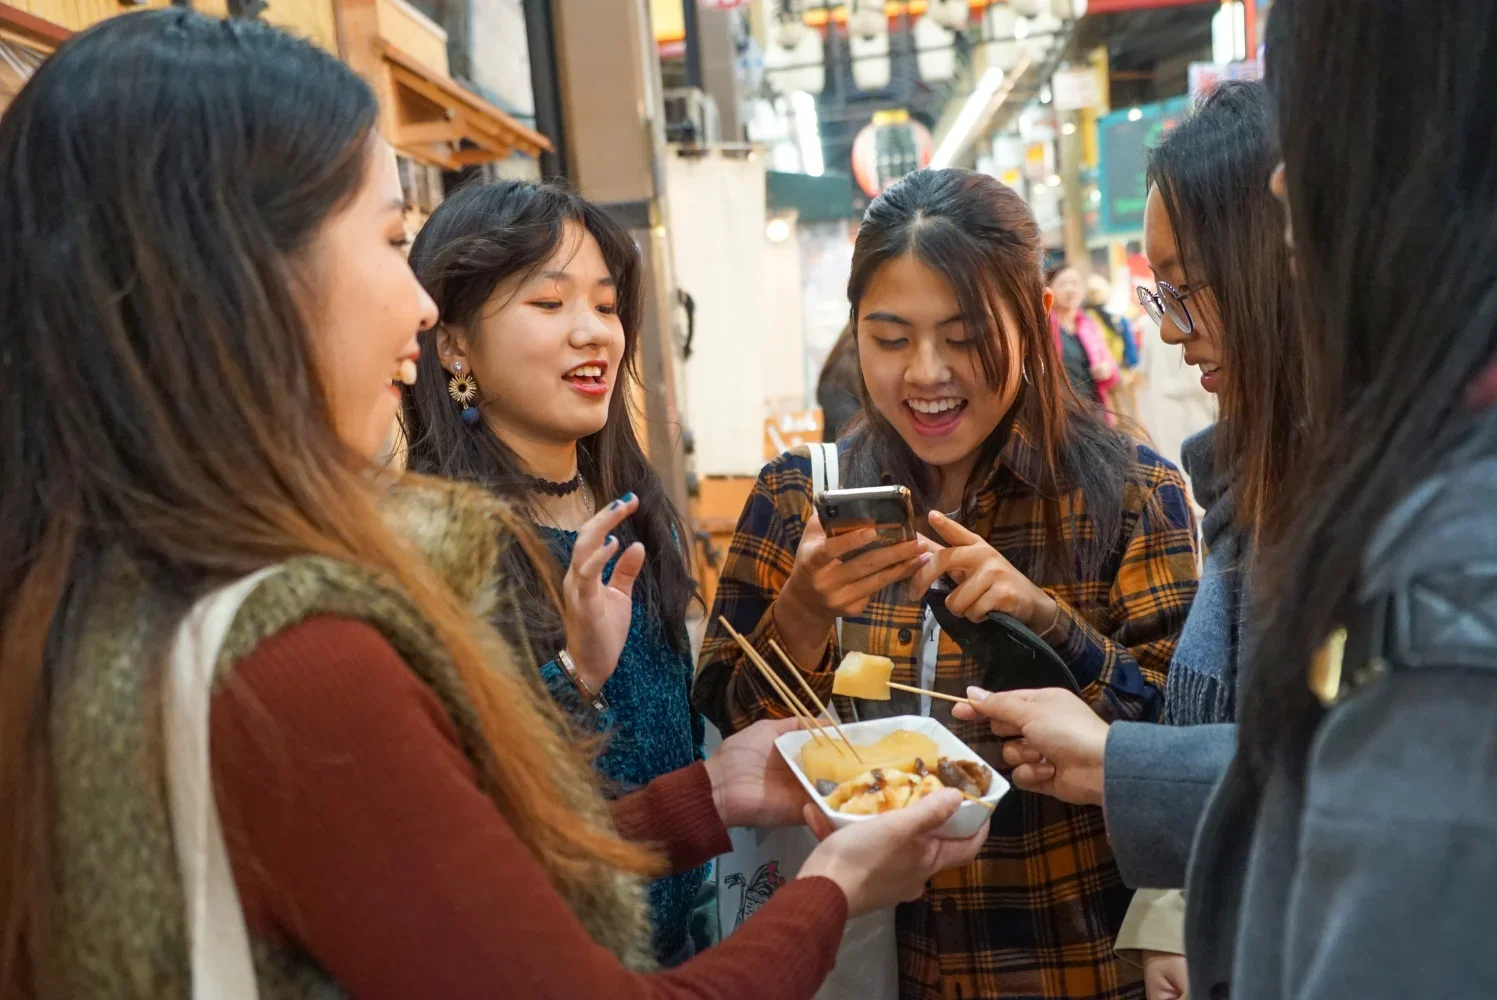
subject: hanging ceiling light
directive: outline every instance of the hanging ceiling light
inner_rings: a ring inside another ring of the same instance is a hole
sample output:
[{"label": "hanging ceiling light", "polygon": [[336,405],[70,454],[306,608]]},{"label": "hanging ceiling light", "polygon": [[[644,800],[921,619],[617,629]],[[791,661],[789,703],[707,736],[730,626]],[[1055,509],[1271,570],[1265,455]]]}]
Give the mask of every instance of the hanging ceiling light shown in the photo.
[{"label": "hanging ceiling light", "polygon": [[808,30],[800,14],[787,1],[775,15],[775,40],[780,47],[789,50],[794,50],[800,43]]},{"label": "hanging ceiling light", "polygon": [[874,38],[882,34],[887,34],[887,19],[883,9],[882,0],[852,0],[847,23],[849,33],[857,37],[868,39]]},{"label": "hanging ceiling light", "polygon": [[953,78],[956,72],[956,55],[949,33],[931,18],[921,17],[914,25],[914,38],[917,64],[921,80],[930,83],[941,83]]},{"label": "hanging ceiling light", "polygon": [[968,27],[970,19],[970,8],[967,0],[933,0],[927,12],[941,26],[952,31],[963,31]]}]

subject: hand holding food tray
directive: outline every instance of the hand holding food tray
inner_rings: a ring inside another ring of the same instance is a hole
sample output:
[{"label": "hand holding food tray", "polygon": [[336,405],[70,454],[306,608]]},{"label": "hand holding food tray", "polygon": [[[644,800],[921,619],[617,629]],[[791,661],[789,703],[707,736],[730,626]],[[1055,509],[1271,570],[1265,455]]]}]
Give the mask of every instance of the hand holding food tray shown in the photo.
[{"label": "hand holding food tray", "polygon": [[[781,735],[774,744],[796,777],[835,829],[907,806],[946,786],[961,790],[966,800],[936,834],[947,839],[965,839],[978,833],[1010,785],[944,726],[932,719],[913,715],[845,725],[830,720],[834,735],[817,718],[829,714],[794,663],[774,641],[769,644],[819,711],[815,714],[725,617],[719,620],[784,704],[809,728]],[[887,684],[888,671],[862,662],[866,654],[850,654],[837,671],[845,683],[855,675],[863,686]],[[816,784],[836,780],[832,787]]]}]

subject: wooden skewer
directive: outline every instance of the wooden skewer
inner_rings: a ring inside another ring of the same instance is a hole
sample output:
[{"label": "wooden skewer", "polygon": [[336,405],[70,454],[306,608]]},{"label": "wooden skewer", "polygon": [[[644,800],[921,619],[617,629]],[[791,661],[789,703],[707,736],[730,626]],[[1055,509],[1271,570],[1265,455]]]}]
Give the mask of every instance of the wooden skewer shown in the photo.
[{"label": "wooden skewer", "polygon": [[886,683],[889,688],[906,692],[924,695],[949,702],[975,704],[968,698],[960,697],[890,681]]},{"label": "wooden skewer", "polygon": [[995,804],[987,802],[980,798],[969,793],[962,792],[965,799],[975,802],[991,812],[995,810]]},{"label": "wooden skewer", "polygon": [[769,645],[795,677],[821,713],[827,717],[854,757],[861,765],[866,763],[842,731],[840,725],[827,709],[825,705],[805,679],[801,670],[775,640],[769,639]]},{"label": "wooden skewer", "polygon": [[720,616],[720,620],[723,625],[786,705],[802,722],[809,723],[813,739],[824,739],[840,752],[840,749],[820,724],[800,702],[746,639],[732,627],[725,617]]}]

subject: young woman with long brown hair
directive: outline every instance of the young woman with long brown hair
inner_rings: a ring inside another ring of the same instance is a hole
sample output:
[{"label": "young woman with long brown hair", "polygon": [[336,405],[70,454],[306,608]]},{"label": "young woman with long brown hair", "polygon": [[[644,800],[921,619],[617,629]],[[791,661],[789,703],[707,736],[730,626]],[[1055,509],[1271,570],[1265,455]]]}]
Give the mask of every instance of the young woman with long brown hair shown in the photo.
[{"label": "young woman with long brown hair", "polygon": [[[504,576],[527,595],[514,641],[529,649],[549,689],[584,731],[603,740],[595,766],[615,793],[634,790],[701,757],[705,727],[689,701],[694,665],[685,618],[696,591],[687,558],[687,530],[634,433],[640,327],[644,312],[643,265],[632,237],[601,208],[558,186],[505,181],[467,187],[445,200],[422,228],[412,247],[411,265],[439,308],[440,322],[421,336],[420,378],[403,402],[410,471],[484,485],[525,513],[565,570],[561,611],[546,601],[545,572],[516,549]],[[676,966],[694,951],[689,925],[707,869],[704,865],[650,883],[655,952],[662,964]],[[627,514],[595,550],[583,528],[608,498],[620,497]],[[625,631],[598,628],[599,599],[606,616],[629,622]],[[604,567],[608,583],[595,591],[588,582]]]},{"label": "young woman with long brown hair", "polygon": [[[9,997],[184,997],[193,993],[200,948],[227,930],[190,931],[183,900],[199,845],[182,838],[164,714],[188,612],[231,580],[257,583],[224,628],[203,752],[224,837],[232,913],[249,927],[241,955],[257,995],[620,997],[810,997],[831,964],[845,916],[918,894],[927,875],[977,849],[928,835],[961,801],[956,795],[828,837],[792,884],[722,947],[669,973],[653,974],[642,878],[692,866],[726,845],[725,823],[784,825],[803,816],[803,800],[769,750],[773,724],[729,742],[712,763],[680,770],[609,806],[532,672],[481,619],[511,595],[496,580],[504,549],[530,537],[505,506],[479,490],[414,478],[389,491],[373,468],[417,359],[416,335],[437,313],[407,265],[400,182],[370,88],[330,55],[254,21],[219,21],[174,8],[111,19],[66,43],[31,79],[0,121],[0,222],[18,249],[0,264],[0,649],[0,992]],[[589,525],[594,546],[627,511],[620,504]]]},{"label": "young woman with long brown hair", "polygon": [[[1156,719],[1162,705],[1165,671],[1197,583],[1193,526],[1180,473],[1149,448],[1135,445],[1071,392],[1047,320],[1052,296],[1043,283],[1039,229],[1023,200],[992,178],[960,169],[912,173],[872,203],[857,237],[849,291],[865,409],[840,442],[843,485],[899,484],[910,487],[930,536],[846,559],[872,532],[827,538],[812,510],[810,460],[801,452],[782,456],[763,470],[733,539],[714,610],[763,649],[775,638],[804,667],[806,680],[828,697],[840,651],[860,650],[893,658],[898,680],[959,695],[979,680],[979,667],[921,611],[920,598],[942,574],[956,581],[945,607],[977,622],[996,609],[1014,616],[1051,644],[1073,673],[1089,705],[1104,718]],[[1023,997],[1142,997],[1138,973],[1115,959],[1112,940],[1130,900],[1108,849],[1101,813],[1018,792],[998,807],[988,845],[976,865],[941,878],[898,918],[902,997],[917,1000],[953,995]],[[776,713],[732,639],[713,627],[702,655],[696,703],[727,733]],[[844,714],[935,714],[980,753],[1001,761],[999,745],[984,726],[953,719],[942,703],[897,696],[892,702],[841,704]]]}]

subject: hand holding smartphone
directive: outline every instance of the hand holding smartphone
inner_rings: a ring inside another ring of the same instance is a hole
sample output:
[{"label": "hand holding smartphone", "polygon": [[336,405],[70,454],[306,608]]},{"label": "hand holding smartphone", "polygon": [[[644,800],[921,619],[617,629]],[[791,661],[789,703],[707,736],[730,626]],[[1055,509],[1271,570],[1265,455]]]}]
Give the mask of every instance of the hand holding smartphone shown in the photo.
[{"label": "hand holding smartphone", "polygon": [[827,536],[833,538],[863,529],[872,528],[878,533],[875,541],[841,557],[844,562],[879,548],[916,540],[914,508],[909,488],[902,486],[881,486],[877,487],[830,490],[817,494],[815,502],[820,522]]},{"label": "hand holding smartphone", "polygon": [[824,651],[828,634],[837,618],[858,617],[875,594],[894,583],[908,578],[929,559],[916,535],[911,493],[903,486],[824,491],[813,498],[816,511],[796,549],[794,567],[774,603],[773,614],[778,627],[798,662],[815,662]]}]

